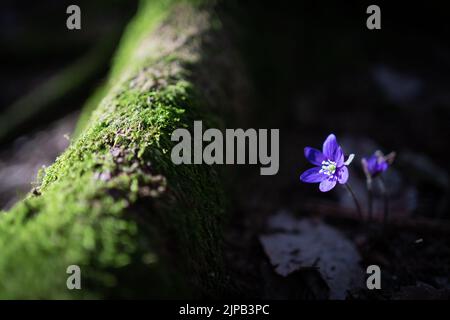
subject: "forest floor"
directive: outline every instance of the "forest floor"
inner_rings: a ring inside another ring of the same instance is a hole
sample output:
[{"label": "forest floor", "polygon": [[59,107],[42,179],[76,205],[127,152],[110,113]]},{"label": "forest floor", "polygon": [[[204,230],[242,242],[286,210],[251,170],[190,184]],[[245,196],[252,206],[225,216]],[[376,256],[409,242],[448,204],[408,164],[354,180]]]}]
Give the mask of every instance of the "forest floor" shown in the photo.
[{"label": "forest floor", "polygon": [[[280,128],[280,172],[275,176],[259,176],[255,168],[237,168],[232,220],[226,233],[227,261],[238,291],[244,296],[277,299],[326,299],[448,299],[450,295],[450,232],[448,162],[447,141],[450,112],[450,97],[448,93],[450,65],[450,48],[446,45],[444,30],[432,23],[426,28],[411,27],[395,6],[389,8],[390,16],[384,20],[386,30],[371,34],[361,24],[358,13],[364,11],[362,7],[340,4],[325,9],[305,3],[291,11],[281,7],[270,10],[255,10],[255,3],[249,5],[253,15],[246,14],[248,8],[232,9],[237,20],[247,32],[236,32],[255,82],[256,99],[249,127]],[[341,186],[327,193],[320,193],[317,184],[300,183],[299,175],[310,166],[303,154],[304,146],[320,148],[329,133],[335,133],[346,155],[353,153],[357,155],[350,168],[350,183],[363,206],[364,218],[360,220],[348,192]],[[380,192],[376,190],[373,220],[368,220],[365,181],[360,162],[362,157],[371,155],[376,150],[398,153],[394,164],[384,175],[390,199],[388,221],[383,224],[383,202]],[[378,265],[381,270],[381,290],[368,290],[366,284],[368,265]],[[409,15],[425,14],[429,11],[415,12],[413,7]]]}]

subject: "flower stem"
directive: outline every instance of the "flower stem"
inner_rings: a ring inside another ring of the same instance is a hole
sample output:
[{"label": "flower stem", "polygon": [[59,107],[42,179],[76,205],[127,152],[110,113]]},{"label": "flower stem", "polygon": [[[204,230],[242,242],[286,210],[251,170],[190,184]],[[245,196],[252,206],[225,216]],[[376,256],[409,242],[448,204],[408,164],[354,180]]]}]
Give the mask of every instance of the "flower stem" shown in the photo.
[{"label": "flower stem", "polygon": [[368,204],[368,221],[370,221],[372,220],[373,212],[373,193],[372,184],[372,180],[373,179],[369,178],[367,180],[367,186]]},{"label": "flower stem", "polygon": [[362,219],[363,217],[361,207],[358,200],[357,200],[356,196],[353,191],[349,184],[347,183],[345,183],[345,185],[347,189],[352,197],[358,212],[359,218]]},{"label": "flower stem", "polygon": [[384,180],[381,175],[380,177],[379,175],[379,184],[381,192],[383,197],[384,205],[384,213],[383,222],[386,223],[387,223],[387,221],[389,213],[389,198],[385,185]]}]

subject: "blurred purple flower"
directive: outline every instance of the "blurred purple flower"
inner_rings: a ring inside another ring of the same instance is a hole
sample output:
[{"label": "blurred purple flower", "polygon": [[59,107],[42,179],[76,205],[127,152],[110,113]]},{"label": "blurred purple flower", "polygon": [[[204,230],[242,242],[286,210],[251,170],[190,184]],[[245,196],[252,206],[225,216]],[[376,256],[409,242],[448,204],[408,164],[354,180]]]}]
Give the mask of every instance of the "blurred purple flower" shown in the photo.
[{"label": "blurred purple flower", "polygon": [[314,148],[309,147],[305,147],[304,152],[305,156],[309,162],[316,166],[307,170],[300,176],[300,180],[307,183],[320,183],[319,186],[320,191],[326,192],[334,188],[337,182],[344,184],[347,182],[349,174],[346,166],[350,164],[354,157],[353,153],[344,163],[344,155],[342,149],[338,144],[334,134],[330,134],[324,142],[322,152]]},{"label": "blurred purple flower", "polygon": [[362,158],[361,162],[364,170],[367,176],[372,178],[375,177],[388,169],[389,166],[393,161],[395,157],[395,153],[393,152],[385,156],[381,151],[376,151],[373,155],[368,158]]}]

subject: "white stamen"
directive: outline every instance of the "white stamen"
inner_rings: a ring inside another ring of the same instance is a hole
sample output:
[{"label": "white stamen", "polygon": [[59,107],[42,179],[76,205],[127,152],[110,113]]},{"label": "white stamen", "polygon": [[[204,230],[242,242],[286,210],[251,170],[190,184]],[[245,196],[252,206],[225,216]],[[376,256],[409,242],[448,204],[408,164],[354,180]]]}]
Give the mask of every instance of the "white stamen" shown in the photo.
[{"label": "white stamen", "polygon": [[329,160],[325,160],[327,161],[322,161],[322,166],[320,170],[319,169],[319,173],[324,173],[324,174],[329,176],[334,174],[336,170],[336,162]]}]

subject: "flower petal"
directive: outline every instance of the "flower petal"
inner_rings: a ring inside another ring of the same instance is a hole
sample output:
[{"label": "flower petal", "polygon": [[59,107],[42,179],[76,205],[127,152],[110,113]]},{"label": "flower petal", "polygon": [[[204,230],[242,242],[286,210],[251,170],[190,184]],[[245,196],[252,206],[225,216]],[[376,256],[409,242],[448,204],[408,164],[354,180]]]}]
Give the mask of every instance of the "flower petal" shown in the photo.
[{"label": "flower petal", "polygon": [[339,146],[337,142],[336,137],[334,134],[330,134],[325,141],[323,145],[323,153],[328,159],[336,162],[340,157],[342,154],[343,156],[342,151]]},{"label": "flower petal", "polygon": [[325,192],[327,192],[335,187],[336,183],[336,180],[334,179],[326,179],[322,181],[319,186],[320,191]]},{"label": "flower petal", "polygon": [[345,184],[347,181],[349,176],[349,172],[347,167],[346,166],[342,166],[344,167],[339,168],[338,177],[338,182],[341,184]]},{"label": "flower petal", "polygon": [[315,183],[320,182],[327,178],[328,177],[324,174],[319,172],[321,168],[319,167],[315,167],[307,170],[300,176],[300,180],[307,183]]},{"label": "flower petal", "polygon": [[378,167],[377,160],[376,156],[372,156],[368,159],[367,160],[367,168],[369,172],[372,176],[376,175],[378,172]]},{"label": "flower petal", "polygon": [[336,151],[334,155],[332,160],[336,162],[336,166],[339,167],[343,166],[344,164],[344,155],[342,150],[340,146],[339,146]]},{"label": "flower petal", "polygon": [[380,172],[383,172],[387,170],[388,168],[388,163],[384,161],[385,162],[380,163],[379,168]]},{"label": "flower petal", "polygon": [[306,157],[309,162],[315,165],[319,166],[323,163],[321,162],[327,160],[321,151],[314,148],[309,147],[305,147],[304,150],[305,157]]}]

